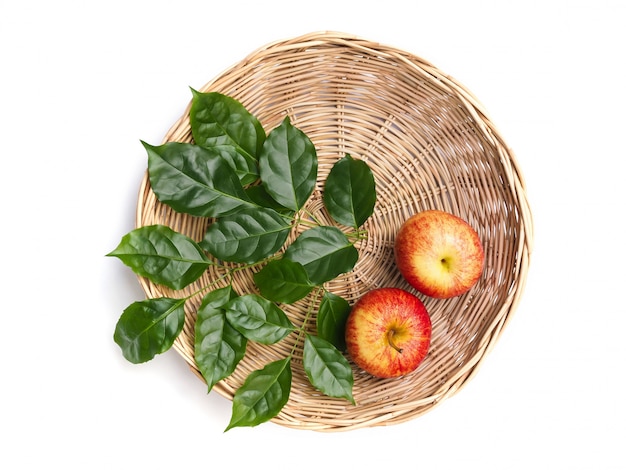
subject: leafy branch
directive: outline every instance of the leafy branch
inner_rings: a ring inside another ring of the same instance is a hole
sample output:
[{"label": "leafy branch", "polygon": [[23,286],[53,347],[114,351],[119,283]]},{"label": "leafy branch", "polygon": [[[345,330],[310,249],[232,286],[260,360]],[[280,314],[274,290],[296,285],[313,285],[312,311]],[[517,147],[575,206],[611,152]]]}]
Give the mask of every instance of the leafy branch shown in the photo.
[{"label": "leafy branch", "polygon": [[[128,233],[108,256],[117,257],[135,273],[177,291],[197,281],[211,265],[233,263],[235,267],[227,268],[218,281],[229,279],[227,287],[217,287],[218,280],[183,298],[160,297],[135,302],[122,312],[113,336],[128,361],[141,364],[170,349],[184,326],[186,301],[201,294],[202,298],[195,324],[195,361],[210,391],[215,384],[231,375],[245,355],[248,341],[274,345],[293,333],[299,336],[290,354],[251,373],[234,395],[231,420],[226,429],[241,426],[254,426],[274,418],[289,400],[292,375],[291,362],[296,346],[302,343],[304,371],[312,385],[322,393],[354,403],[352,394],[353,378],[351,367],[342,352],[345,348],[344,327],[350,307],[346,300],[324,288],[325,283],[353,269],[359,257],[354,243],[368,236],[362,226],[373,212],[376,198],[373,174],[365,163],[346,154],[335,163],[324,183],[323,204],[332,220],[346,229],[323,224],[305,207],[316,186],[318,164],[315,146],[301,130],[292,125],[288,116],[267,135],[258,119],[239,102],[221,93],[203,93],[193,90],[190,121],[194,143],[169,142],[158,146],[143,143],[148,156],[148,175],[153,192],[161,202],[182,213],[213,219],[199,243],[164,225],[143,226]],[[295,327],[280,305],[293,303],[312,295],[311,303],[303,325]],[[237,293],[232,285],[234,271],[260,267],[252,277],[259,293]],[[288,235],[299,226],[299,235],[287,246]],[[314,314],[317,334],[312,334],[308,324]],[[319,301],[317,313],[311,308]]]}]

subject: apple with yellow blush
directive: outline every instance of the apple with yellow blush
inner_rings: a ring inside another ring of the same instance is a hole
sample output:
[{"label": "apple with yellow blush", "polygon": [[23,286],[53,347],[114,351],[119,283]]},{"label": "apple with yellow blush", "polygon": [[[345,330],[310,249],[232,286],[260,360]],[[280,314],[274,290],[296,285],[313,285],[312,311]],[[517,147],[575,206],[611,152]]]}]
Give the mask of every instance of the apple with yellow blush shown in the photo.
[{"label": "apple with yellow blush", "polygon": [[346,321],[345,334],[347,352],[357,366],[374,376],[381,378],[389,378],[403,376],[416,370],[428,353],[432,332],[431,319],[422,301],[415,295],[403,289],[392,287],[383,287],[369,291],[359,298],[352,308]]},{"label": "apple with yellow blush", "polygon": [[484,264],[484,251],[477,231],[465,220],[449,212],[438,210],[425,210],[410,217],[402,224],[396,235],[394,250],[396,266],[408,284],[423,294],[435,298],[445,299],[461,295],[469,291],[478,281],[482,275]]}]

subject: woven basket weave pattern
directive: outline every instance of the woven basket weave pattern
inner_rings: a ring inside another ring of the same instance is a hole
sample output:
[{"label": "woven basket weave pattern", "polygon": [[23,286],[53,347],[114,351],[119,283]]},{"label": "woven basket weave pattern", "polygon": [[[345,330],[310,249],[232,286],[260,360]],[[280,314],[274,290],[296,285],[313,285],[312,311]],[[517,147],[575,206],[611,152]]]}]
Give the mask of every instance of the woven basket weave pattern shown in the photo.
[{"label": "woven basket weave pattern", "polygon": [[[306,133],[316,146],[319,162],[318,185],[306,208],[328,224],[333,224],[322,208],[322,184],[335,161],[347,154],[366,161],[373,171],[377,188],[377,203],[373,216],[365,223],[369,238],[356,244],[360,258],[353,271],[327,284],[326,288],[352,302],[374,287],[395,286],[411,290],[399,275],[393,261],[393,242],[399,226],[412,214],[428,208],[447,210],[465,219],[479,232],[485,251],[485,270],[477,285],[465,295],[441,301],[421,296],[432,318],[433,332],[430,352],[417,371],[401,379],[376,379],[355,368],[354,395],[358,406],[322,395],[312,388],[301,367],[301,345],[297,347],[293,363],[294,375],[290,401],[273,422],[294,428],[333,431],[399,423],[418,417],[458,391],[470,378],[500,335],[519,302],[527,273],[532,245],[532,220],[523,181],[514,157],[476,99],[462,86],[430,64],[406,52],[355,37],[325,31],[267,45],[253,53],[198,90],[222,92],[239,100],[259,118],[268,133],[288,115],[294,125]],[[161,222],[200,241],[210,221],[176,213],[156,200],[145,175],[137,207],[137,227]],[[218,393],[230,399],[248,374],[267,363],[286,356],[298,338],[294,335],[274,346],[249,344],[248,353],[233,375],[213,387]],[[196,298],[188,304],[185,326],[174,346],[199,376],[193,357],[195,312],[201,299]],[[139,279],[148,297],[187,295],[212,282],[220,272],[213,266],[198,282],[178,293]],[[166,135],[164,141],[192,142],[188,109]],[[318,301],[309,297],[290,306],[281,305],[296,326],[301,325],[308,309]],[[250,270],[239,273],[233,287],[240,293],[254,291]]]}]

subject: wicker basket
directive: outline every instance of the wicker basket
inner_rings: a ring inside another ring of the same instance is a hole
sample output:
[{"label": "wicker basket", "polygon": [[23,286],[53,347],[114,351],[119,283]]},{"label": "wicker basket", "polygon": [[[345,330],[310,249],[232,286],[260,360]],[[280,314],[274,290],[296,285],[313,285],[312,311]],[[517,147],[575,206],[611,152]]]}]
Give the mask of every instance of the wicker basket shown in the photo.
[{"label": "wicker basket", "polygon": [[[361,256],[353,271],[329,283],[326,287],[352,303],[369,289],[386,286],[409,287],[399,275],[393,261],[394,236],[402,222],[412,214],[428,208],[443,209],[465,218],[479,233],[486,251],[485,272],[476,286],[465,295],[444,301],[421,297],[432,316],[433,332],[430,352],[417,371],[400,379],[376,379],[355,368],[354,395],[357,405],[324,396],[311,387],[299,362],[301,350],[295,352],[291,398],[274,422],[289,427],[322,431],[336,431],[400,423],[418,417],[460,390],[467,383],[499,337],[520,300],[527,273],[532,245],[532,220],[523,181],[515,158],[476,99],[459,83],[425,61],[406,52],[349,35],[324,32],[273,43],[259,49],[198,90],[218,91],[236,98],[261,120],[267,132],[278,125],[286,115],[313,140],[318,152],[320,181],[306,208],[323,216],[320,187],[333,163],[347,153],[368,162],[375,175],[378,198],[374,214],[365,225],[370,237],[356,246]],[[156,200],[146,176],[140,189],[136,226],[163,223],[200,241],[209,221],[176,213]],[[246,356],[232,376],[215,385],[214,390],[229,400],[250,372],[287,355],[294,343],[289,338],[273,346],[249,344]],[[194,328],[196,303],[189,302],[185,327],[174,346],[200,378],[194,362]],[[188,108],[163,141],[191,142]],[[296,325],[302,322],[309,298],[283,308]],[[142,278],[140,282],[148,297],[177,295]],[[252,291],[251,273],[244,272],[235,281],[235,289],[241,293]],[[210,270],[199,281],[182,292],[186,295],[211,282]]]}]

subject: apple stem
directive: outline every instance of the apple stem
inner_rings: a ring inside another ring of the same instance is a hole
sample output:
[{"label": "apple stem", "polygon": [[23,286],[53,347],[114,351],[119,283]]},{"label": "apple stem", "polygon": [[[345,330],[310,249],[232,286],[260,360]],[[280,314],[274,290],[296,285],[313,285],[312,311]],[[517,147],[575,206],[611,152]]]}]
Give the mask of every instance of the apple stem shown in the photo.
[{"label": "apple stem", "polygon": [[397,346],[393,340],[393,336],[395,335],[395,330],[391,329],[387,332],[387,337],[388,341],[392,348],[393,348],[401,354],[403,352],[402,348],[400,348]]}]

